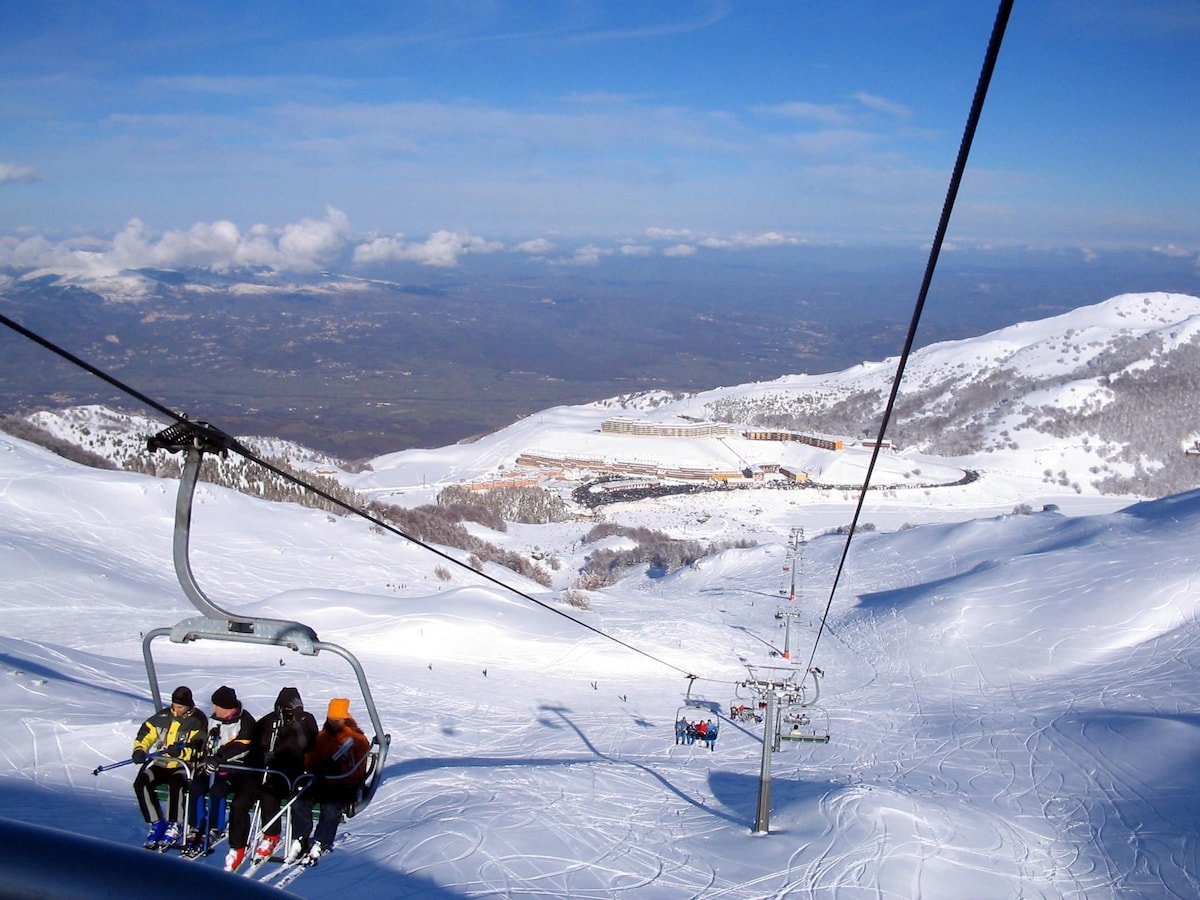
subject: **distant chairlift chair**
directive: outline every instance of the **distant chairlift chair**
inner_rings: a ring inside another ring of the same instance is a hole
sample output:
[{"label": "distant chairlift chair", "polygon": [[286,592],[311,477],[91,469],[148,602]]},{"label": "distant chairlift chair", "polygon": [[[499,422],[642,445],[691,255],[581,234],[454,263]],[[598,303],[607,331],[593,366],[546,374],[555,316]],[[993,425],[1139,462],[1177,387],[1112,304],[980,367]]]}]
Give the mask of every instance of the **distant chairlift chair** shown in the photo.
[{"label": "distant chairlift chair", "polygon": [[820,669],[812,668],[809,672],[813,675],[814,695],[811,701],[806,700],[803,690],[789,703],[781,708],[777,732],[778,739],[798,743],[828,743],[830,739],[830,722],[828,712],[817,705],[820,696],[819,679],[822,673]]}]

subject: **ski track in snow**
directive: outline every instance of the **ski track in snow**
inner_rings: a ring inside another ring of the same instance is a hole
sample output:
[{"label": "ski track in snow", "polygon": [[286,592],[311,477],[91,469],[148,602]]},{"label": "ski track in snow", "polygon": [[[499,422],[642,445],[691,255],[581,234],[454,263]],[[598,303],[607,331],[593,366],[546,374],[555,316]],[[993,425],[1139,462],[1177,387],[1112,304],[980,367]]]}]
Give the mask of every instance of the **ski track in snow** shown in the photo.
[{"label": "ski track in snow", "polygon": [[[321,623],[320,635],[359,654],[393,739],[385,780],[371,808],[342,827],[355,838],[288,886],[302,896],[329,896],[353,877],[356,890],[371,897],[667,898],[1194,897],[1200,893],[1196,690],[1200,685],[1194,566],[1195,500],[1175,512],[1183,525],[1126,514],[1089,520],[1019,515],[863,536],[832,609],[818,659],[834,738],[828,745],[787,746],[774,757],[770,835],[753,835],[762,729],[724,721],[716,751],[673,743],[673,722],[687,682],[678,674],[489,588],[425,580],[428,561],[323,515],[277,509],[213,491],[206,503],[221,510],[222,530],[209,522],[196,570],[214,594]],[[95,766],[124,759],[148,706],[139,632],[191,615],[169,571],[171,496],[145,480],[48,463],[50,474],[0,458],[0,600],[7,631],[0,639],[0,703],[11,726],[0,733],[0,796],[25,818],[135,844],[143,833],[130,788],[133,767],[93,776]],[[726,710],[745,660],[778,666],[781,548],[734,550],[661,580],[635,575],[597,599],[583,619],[702,676],[692,695]],[[260,716],[283,684],[299,684],[312,711],[353,686],[342,662],[259,648],[167,645],[156,651],[164,687],[187,681],[200,697],[229,682]],[[807,592],[791,634],[795,661],[805,663],[826,598]],[[833,536],[808,544],[805,571],[828,573],[841,549]],[[385,583],[424,584],[424,592],[382,593]],[[69,491],[52,476],[61,469],[75,479]]]}]

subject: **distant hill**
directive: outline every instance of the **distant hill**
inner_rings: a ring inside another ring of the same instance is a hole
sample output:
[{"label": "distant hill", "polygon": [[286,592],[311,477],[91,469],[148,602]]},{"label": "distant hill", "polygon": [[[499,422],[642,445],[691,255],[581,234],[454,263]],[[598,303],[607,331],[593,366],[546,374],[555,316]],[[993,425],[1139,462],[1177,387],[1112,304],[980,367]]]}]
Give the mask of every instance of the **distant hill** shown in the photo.
[{"label": "distant hill", "polygon": [[[1185,294],[1150,293],[1123,295],[1052,318],[1016,325],[979,337],[933,345],[913,353],[888,436],[905,455],[883,465],[894,482],[928,479],[941,458],[961,467],[1024,471],[1055,487],[1090,493],[1159,496],[1188,489],[1200,483],[1200,466],[1183,451],[1200,436],[1196,399],[1200,390],[1200,299]],[[363,477],[349,477],[347,463],[281,439],[248,438],[259,452],[313,473],[337,476],[361,489],[378,490],[413,481],[417,458],[422,479],[439,480],[433,458],[462,459],[446,466],[457,474],[442,483],[491,475],[512,464],[519,454],[535,449],[678,459],[692,455],[699,464],[728,465],[745,461],[727,441],[618,444],[596,436],[603,419],[622,414],[662,423],[701,419],[838,436],[852,443],[875,437],[897,361],[889,359],[826,375],[798,375],[697,393],[639,392],[577,407],[565,407],[529,417],[466,448],[400,453],[374,459]],[[152,421],[91,407],[26,416],[52,436],[123,467],[142,470],[141,436],[161,427]],[[851,480],[862,475],[833,475],[848,457],[810,452],[798,464],[819,480]],[[952,482],[957,475],[939,475],[934,480]]]},{"label": "distant hill", "polygon": [[[938,344],[916,351],[909,362],[888,436],[899,445],[942,457],[972,457],[992,467],[1012,465],[1017,457],[1041,459],[1046,478],[1086,486],[1102,493],[1160,496],[1200,485],[1200,466],[1183,452],[1200,434],[1200,299],[1179,293],[1126,294],[1049,319],[1015,325],[980,337]],[[698,403],[709,418],[752,425],[819,431],[856,438],[875,438],[897,364],[894,358],[825,376],[790,376],[772,382],[702,393],[688,404],[694,415]],[[670,412],[675,405],[653,394],[620,399],[619,407]]]}]

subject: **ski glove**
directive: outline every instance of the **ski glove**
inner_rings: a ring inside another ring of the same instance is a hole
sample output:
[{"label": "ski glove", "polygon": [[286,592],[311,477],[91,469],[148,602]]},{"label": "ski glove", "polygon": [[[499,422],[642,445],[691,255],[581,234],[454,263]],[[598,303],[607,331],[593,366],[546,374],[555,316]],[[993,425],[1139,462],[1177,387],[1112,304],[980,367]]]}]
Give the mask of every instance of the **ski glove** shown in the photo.
[{"label": "ski glove", "polygon": [[140,748],[136,748],[132,753],[131,758],[132,762],[136,764],[141,764],[145,762],[147,756],[146,751]]}]

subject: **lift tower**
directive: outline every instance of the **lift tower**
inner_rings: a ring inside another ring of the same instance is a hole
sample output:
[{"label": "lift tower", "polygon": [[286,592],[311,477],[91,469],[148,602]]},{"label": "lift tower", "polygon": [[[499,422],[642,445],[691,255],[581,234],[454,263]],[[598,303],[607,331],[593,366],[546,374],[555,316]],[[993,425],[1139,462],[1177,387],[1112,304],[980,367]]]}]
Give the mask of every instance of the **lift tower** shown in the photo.
[{"label": "lift tower", "polygon": [[[829,739],[827,715],[815,705],[819,699],[819,679],[823,673],[816,667],[809,670],[813,683],[813,698],[808,700],[806,683],[801,679],[801,671],[792,667],[775,667],[747,666],[751,677],[740,684],[759,698],[759,708],[765,707],[763,744],[758,801],[755,819],[754,834],[769,834],[772,753],[780,749],[781,740],[827,743]],[[816,730],[805,731],[803,727],[813,722],[809,710],[825,717],[823,733]],[[785,717],[794,725],[786,735],[781,734],[781,724]]]}]

